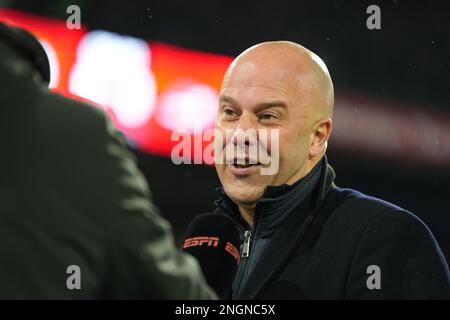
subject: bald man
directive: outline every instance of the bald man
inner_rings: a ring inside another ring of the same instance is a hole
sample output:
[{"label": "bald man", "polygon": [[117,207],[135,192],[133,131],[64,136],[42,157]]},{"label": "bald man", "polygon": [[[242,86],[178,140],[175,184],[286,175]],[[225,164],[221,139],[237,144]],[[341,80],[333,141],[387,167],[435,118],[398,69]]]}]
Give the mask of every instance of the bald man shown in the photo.
[{"label": "bald man", "polygon": [[[258,44],[246,50],[233,61],[223,78],[216,128],[222,133],[223,141],[215,151],[221,161],[216,161],[216,169],[222,185],[215,212],[231,216],[240,230],[242,242],[240,263],[232,287],[231,298],[236,299],[445,299],[450,297],[449,271],[439,246],[428,228],[416,216],[397,206],[351,189],[338,188],[334,183],[335,174],[326,157],[327,142],[332,131],[333,85],[327,68],[321,59],[311,51],[295,43],[284,41],[277,41]],[[271,163],[260,161],[261,154],[249,154],[253,144],[264,147]],[[263,169],[277,161],[277,171],[271,174],[263,174]],[[263,130],[277,133],[261,143]],[[256,131],[256,140],[244,134],[250,130]],[[235,147],[244,151],[240,157],[238,152],[227,154]]]}]

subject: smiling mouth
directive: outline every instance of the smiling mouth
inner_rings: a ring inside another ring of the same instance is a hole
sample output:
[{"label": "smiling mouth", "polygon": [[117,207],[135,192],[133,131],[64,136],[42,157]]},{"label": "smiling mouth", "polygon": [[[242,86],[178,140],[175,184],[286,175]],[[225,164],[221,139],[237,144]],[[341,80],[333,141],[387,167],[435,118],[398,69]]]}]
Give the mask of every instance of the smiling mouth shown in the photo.
[{"label": "smiling mouth", "polygon": [[231,163],[233,167],[241,169],[248,168],[256,166],[260,166],[261,164],[260,162],[255,160],[256,159],[250,159],[247,158],[243,159],[234,159],[232,163]]},{"label": "smiling mouth", "polygon": [[260,164],[259,163],[253,164],[241,164],[233,163],[233,166],[237,168],[248,168],[254,166],[260,166]]},{"label": "smiling mouth", "polygon": [[[247,158],[244,164],[240,164],[236,161],[232,163],[228,164],[231,173],[235,176],[241,177],[245,177],[255,173],[258,172],[259,168],[261,168],[261,163],[258,162],[249,164]],[[242,162],[244,161],[239,161]]]}]

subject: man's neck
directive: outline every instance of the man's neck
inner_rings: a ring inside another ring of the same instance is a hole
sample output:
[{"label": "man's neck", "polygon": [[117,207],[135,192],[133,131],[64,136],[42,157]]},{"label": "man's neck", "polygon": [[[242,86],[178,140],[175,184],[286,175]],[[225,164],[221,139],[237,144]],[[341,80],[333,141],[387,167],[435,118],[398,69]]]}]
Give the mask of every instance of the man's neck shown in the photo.
[{"label": "man's neck", "polygon": [[255,206],[251,207],[246,207],[238,206],[238,207],[240,214],[245,221],[251,226],[253,226],[253,221],[255,209]]}]

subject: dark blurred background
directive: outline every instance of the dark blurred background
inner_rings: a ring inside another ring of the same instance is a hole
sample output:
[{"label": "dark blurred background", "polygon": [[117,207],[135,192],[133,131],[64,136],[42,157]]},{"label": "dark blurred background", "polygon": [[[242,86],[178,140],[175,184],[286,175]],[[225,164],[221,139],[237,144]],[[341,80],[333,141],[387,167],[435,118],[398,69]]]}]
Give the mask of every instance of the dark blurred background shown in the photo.
[{"label": "dark blurred background", "polygon": [[[389,101],[388,105],[398,109],[400,116],[415,112],[434,115],[438,120],[447,119],[450,115],[449,81],[450,61],[450,28],[449,24],[450,6],[447,1],[317,1],[240,1],[234,0],[202,1],[105,1],[32,1],[16,0],[0,2],[5,6],[58,19],[66,19],[66,7],[74,3],[82,8],[82,22],[92,30],[101,29],[153,41],[158,41],[196,50],[235,56],[253,44],[268,40],[291,40],[302,44],[322,57],[330,70],[338,97],[350,92],[369,97],[377,101]],[[336,184],[342,187],[350,187],[395,203],[413,212],[429,225],[449,260],[450,256],[450,212],[449,208],[450,188],[450,167],[445,156],[438,161],[414,161],[415,152],[404,152],[395,159],[361,152],[356,148],[334,146],[332,138],[328,151],[328,157],[337,174]],[[174,226],[178,239],[194,215],[212,210],[215,197],[214,188],[220,184],[213,168],[202,165],[174,165],[170,159],[136,150],[140,166],[148,179],[156,202],[164,215]],[[381,30],[369,30],[366,26],[366,9],[371,3],[381,7]],[[427,142],[445,145],[436,152],[449,152],[447,131],[444,127],[437,133],[437,139]],[[442,126],[450,124],[442,120]]]}]

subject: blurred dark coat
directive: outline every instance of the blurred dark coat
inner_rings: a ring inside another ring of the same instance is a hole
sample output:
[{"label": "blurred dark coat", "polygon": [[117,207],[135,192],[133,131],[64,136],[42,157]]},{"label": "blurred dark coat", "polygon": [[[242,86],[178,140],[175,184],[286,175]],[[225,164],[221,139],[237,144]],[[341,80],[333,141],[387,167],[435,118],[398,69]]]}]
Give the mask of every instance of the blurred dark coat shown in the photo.
[{"label": "blurred dark coat", "polygon": [[[48,61],[42,48],[29,33],[0,24],[0,138],[1,142],[0,167],[0,298],[145,298],[168,299],[204,299],[216,296],[206,284],[196,261],[191,257],[180,253],[175,246],[169,225],[159,214],[152,202],[149,189],[122,137],[113,127],[104,113],[97,108],[50,93],[47,88],[49,78]],[[74,272],[66,269],[73,264],[81,269],[81,289],[68,290],[66,281]]]}]

